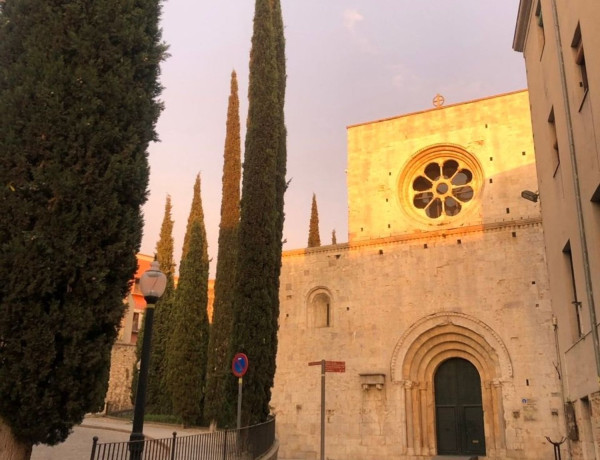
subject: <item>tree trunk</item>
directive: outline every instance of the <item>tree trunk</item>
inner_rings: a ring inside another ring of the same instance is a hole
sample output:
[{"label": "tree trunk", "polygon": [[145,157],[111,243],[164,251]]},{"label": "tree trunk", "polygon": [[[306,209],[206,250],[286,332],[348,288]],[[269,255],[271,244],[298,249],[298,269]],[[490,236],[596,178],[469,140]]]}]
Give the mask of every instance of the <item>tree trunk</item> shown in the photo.
[{"label": "tree trunk", "polygon": [[30,460],[32,449],[32,445],[23,443],[17,440],[14,435],[10,426],[6,424],[0,416],[0,459],[5,460]]}]

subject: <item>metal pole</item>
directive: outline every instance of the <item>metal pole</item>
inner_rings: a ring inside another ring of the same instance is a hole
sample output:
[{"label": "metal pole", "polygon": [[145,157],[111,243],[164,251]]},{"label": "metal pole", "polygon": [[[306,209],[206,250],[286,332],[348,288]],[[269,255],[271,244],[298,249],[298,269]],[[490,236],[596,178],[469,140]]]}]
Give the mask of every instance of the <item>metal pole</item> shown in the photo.
[{"label": "metal pole", "polygon": [[242,394],[243,378],[239,376],[238,381],[238,391],[237,412],[237,427],[238,433],[241,428],[241,420],[242,398]]},{"label": "metal pole", "polygon": [[143,442],[144,438],[143,431],[146,393],[148,376],[151,343],[154,311],[154,303],[148,303],[145,314],[144,331],[141,360],[134,410],[134,414],[132,432],[130,436],[130,443],[129,448],[131,455],[130,460],[140,460],[142,452],[144,447]]},{"label": "metal pole", "polygon": [[98,441],[99,437],[95,436],[93,438],[93,443],[92,450],[90,458],[90,460],[95,460],[95,454],[97,446]]},{"label": "metal pole", "polygon": [[172,451],[171,452],[171,460],[175,460],[176,443],[177,439],[176,440],[177,433],[173,431]]},{"label": "metal pole", "polygon": [[325,460],[325,378],[326,366],[326,362],[323,358],[321,361],[321,429],[320,452],[320,460]]}]

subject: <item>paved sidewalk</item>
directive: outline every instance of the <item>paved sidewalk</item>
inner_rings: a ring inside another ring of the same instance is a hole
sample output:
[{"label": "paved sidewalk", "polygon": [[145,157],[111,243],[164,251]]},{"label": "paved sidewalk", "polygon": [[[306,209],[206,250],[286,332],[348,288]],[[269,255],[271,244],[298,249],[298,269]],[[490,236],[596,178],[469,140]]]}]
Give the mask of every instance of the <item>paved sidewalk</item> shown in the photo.
[{"label": "paved sidewalk", "polygon": [[[179,425],[174,425],[151,422],[144,422],[144,434],[147,438],[156,439],[168,438],[172,437],[173,432],[177,432],[177,436],[184,436],[196,434],[208,431],[206,428],[184,428]],[[90,415],[85,417],[80,427],[93,428],[100,430],[120,431],[121,432],[131,433],[132,427],[132,421],[127,419],[101,416]],[[101,437],[99,442],[102,442]]]},{"label": "paved sidewalk", "polygon": [[[91,415],[85,417],[82,423],[74,428],[73,432],[65,442],[53,447],[42,445],[34,446],[31,460],[86,460],[90,458],[93,437],[97,436],[102,443],[128,441],[132,427],[132,421],[123,419]],[[154,439],[170,438],[175,430],[178,436],[187,436],[208,431],[202,428],[184,428],[180,426],[163,424],[151,422],[144,422],[144,433],[146,437]]]}]

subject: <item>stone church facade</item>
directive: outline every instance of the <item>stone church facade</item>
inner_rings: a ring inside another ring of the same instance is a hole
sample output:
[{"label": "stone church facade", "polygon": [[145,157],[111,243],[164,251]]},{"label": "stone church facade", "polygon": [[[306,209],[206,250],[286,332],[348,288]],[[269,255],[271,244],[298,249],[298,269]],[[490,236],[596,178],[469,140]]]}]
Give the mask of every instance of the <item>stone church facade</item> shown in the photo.
[{"label": "stone church facade", "polygon": [[348,243],[285,252],[282,260],[279,346],[272,404],[276,416],[281,460],[319,459],[320,441],[320,367],[307,364],[321,359],[345,362],[345,372],[326,373],[325,452],[329,460],[429,459],[438,454],[472,455],[492,459],[552,459],[553,449],[544,436],[559,441],[565,430],[562,397],[539,204],[521,199],[521,190],[537,188],[528,94],[522,91],[348,127]]}]

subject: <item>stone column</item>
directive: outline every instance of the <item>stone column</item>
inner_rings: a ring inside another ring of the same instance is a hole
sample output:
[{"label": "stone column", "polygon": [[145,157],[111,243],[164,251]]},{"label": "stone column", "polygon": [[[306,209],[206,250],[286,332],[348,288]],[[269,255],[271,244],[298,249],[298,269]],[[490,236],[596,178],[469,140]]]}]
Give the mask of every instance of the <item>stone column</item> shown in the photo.
[{"label": "stone column", "polygon": [[495,432],[495,447],[498,449],[505,449],[506,445],[503,411],[502,390],[502,383],[499,379],[495,379],[491,382],[492,388],[493,411],[495,418],[494,422]]},{"label": "stone column", "polygon": [[414,382],[407,380],[403,381],[404,390],[405,406],[405,410],[406,418],[405,416],[406,428],[406,437],[407,455],[414,455],[415,452],[414,447],[414,443],[415,439],[414,434],[414,415],[413,404]]}]

